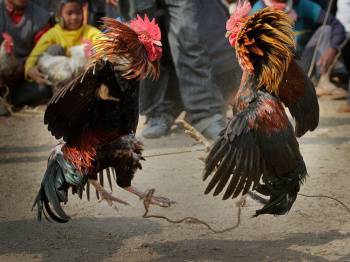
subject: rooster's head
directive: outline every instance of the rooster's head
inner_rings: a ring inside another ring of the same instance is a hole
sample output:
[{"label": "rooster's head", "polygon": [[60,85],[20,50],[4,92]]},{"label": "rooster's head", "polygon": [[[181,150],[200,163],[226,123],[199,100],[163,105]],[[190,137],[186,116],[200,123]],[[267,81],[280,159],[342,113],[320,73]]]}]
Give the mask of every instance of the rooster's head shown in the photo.
[{"label": "rooster's head", "polygon": [[135,19],[130,22],[130,27],[137,33],[139,41],[143,44],[146,49],[148,58],[152,62],[160,59],[162,54],[161,31],[154,18],[153,18],[151,22],[146,14],[144,20],[138,15],[136,19]]},{"label": "rooster's head", "polygon": [[6,32],[5,31],[2,35],[3,39],[3,43],[5,50],[5,51],[7,54],[11,54],[13,52],[14,46],[13,39],[11,35]]},{"label": "rooster's head", "polygon": [[226,29],[227,31],[226,36],[229,40],[231,46],[235,48],[236,41],[239,33],[246,20],[246,17],[249,13],[251,9],[251,5],[250,5],[249,1],[243,1],[245,2],[238,1],[237,7],[230,17],[226,24]]}]

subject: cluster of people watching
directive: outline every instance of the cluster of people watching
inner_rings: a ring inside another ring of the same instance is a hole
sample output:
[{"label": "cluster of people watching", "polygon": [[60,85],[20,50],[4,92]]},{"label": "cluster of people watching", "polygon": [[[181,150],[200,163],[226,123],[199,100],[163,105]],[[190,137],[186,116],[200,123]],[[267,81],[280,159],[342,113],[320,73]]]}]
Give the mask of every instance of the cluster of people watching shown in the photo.
[{"label": "cluster of people watching", "polygon": [[[65,68],[72,67],[70,78],[74,77],[84,66],[91,54],[93,44],[99,35],[100,17],[109,16],[126,22],[139,14],[146,14],[150,17],[155,17],[162,30],[163,55],[160,66],[160,78],[155,81],[147,79],[140,82],[140,113],[146,116],[146,125],[141,134],[146,138],[157,138],[168,134],[175,120],[181,112],[186,111],[185,119],[209,139],[214,139],[225,126],[227,106],[239,85],[241,76],[241,71],[234,52],[225,38],[225,23],[229,16],[230,7],[236,5],[234,0],[98,0],[93,1],[83,0],[0,0],[0,96],[15,108],[39,105],[47,102],[55,91],[68,80],[62,76],[63,69],[56,65],[65,62]],[[267,6],[284,11],[294,20],[297,46],[297,55],[304,70],[311,75],[317,85],[316,91],[319,96],[330,96],[334,98],[348,98],[347,103],[338,110],[342,112],[350,112],[349,83],[350,58],[350,0],[337,0],[327,15],[328,1],[316,0],[253,0],[251,14]],[[9,114],[8,108],[4,103],[0,103],[0,116]],[[81,47],[80,57],[75,54],[74,47]]]}]

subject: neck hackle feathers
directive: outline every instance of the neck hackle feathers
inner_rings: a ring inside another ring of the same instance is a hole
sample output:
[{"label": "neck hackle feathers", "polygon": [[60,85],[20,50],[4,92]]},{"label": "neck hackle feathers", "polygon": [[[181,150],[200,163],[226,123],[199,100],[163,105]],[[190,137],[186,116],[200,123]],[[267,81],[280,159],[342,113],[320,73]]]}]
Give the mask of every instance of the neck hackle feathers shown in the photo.
[{"label": "neck hackle feathers", "polygon": [[[279,92],[279,86],[284,74],[287,70],[289,65],[295,54],[295,38],[293,30],[292,21],[287,14],[282,11],[274,10],[270,8],[265,8],[251,16],[244,18],[236,39],[235,44],[236,54],[242,69],[251,75],[256,79],[258,89],[263,88],[270,92],[278,96]],[[245,3],[239,4],[241,7],[231,17],[227,23],[227,28],[231,29],[236,18],[246,14],[249,6],[244,7]]]},{"label": "neck hackle feathers", "polygon": [[126,79],[136,79],[140,80],[149,76],[155,80],[159,74],[159,67],[158,62],[161,57],[162,52],[161,45],[161,37],[160,30],[154,19],[151,22],[146,15],[144,21],[139,15],[137,18],[130,22],[130,26],[111,18],[103,18],[102,20],[104,24],[103,29],[103,33],[94,46],[94,57],[93,61],[100,59],[107,59],[114,64],[117,71]]}]

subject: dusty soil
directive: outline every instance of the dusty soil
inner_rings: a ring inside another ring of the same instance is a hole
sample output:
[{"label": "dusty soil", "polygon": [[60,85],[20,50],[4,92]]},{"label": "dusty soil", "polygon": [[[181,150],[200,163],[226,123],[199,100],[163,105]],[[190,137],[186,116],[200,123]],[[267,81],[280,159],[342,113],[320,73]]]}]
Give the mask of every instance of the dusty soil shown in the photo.
[{"label": "dusty soil", "polygon": [[[266,216],[251,218],[259,204],[250,199],[242,210],[242,222],[239,228],[234,231],[222,234],[212,234],[204,226],[187,223],[176,225],[154,219],[145,219],[141,217],[144,211],[141,201],[134,196],[119,189],[114,189],[114,194],[129,202],[131,206],[119,206],[118,212],[103,203],[98,203],[94,196],[89,203],[86,199],[80,200],[75,196],[70,197],[66,210],[73,218],[68,224],[56,224],[45,221],[40,223],[36,221],[35,211],[31,211],[31,206],[46,166],[46,159],[51,148],[56,142],[47,131],[42,120],[42,113],[23,113],[23,115],[9,118],[0,118],[0,261],[350,261],[350,215],[340,205],[327,199],[299,197],[288,215],[280,217]],[[223,228],[235,224],[237,212],[234,201],[223,201],[219,198],[203,195],[205,184],[201,180],[202,161],[197,160],[203,152],[194,152],[182,154],[149,157],[144,164],[144,169],[134,178],[134,185],[144,189],[157,188],[156,193],[167,196],[176,201],[177,205],[168,209],[152,207],[151,212],[166,215],[173,218],[180,218],[186,216],[195,216],[206,221],[216,228]],[[321,101],[321,120],[319,128],[300,140],[301,147],[310,175],[301,192],[305,194],[324,194],[336,197],[350,205],[350,115],[337,114],[336,109],[342,102]],[[155,140],[144,140],[146,147],[146,155],[193,149],[192,141],[180,130],[175,130],[170,136]]]}]

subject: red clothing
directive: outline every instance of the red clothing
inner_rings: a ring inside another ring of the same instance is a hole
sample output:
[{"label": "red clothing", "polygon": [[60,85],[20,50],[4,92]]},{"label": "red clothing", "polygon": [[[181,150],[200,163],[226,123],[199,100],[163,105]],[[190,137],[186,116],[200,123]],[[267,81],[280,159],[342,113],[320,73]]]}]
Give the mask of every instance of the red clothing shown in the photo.
[{"label": "red clothing", "polygon": [[20,11],[16,10],[11,10],[13,11],[8,10],[8,13],[10,17],[14,24],[18,24],[21,20],[24,14],[24,13],[21,9]]}]

